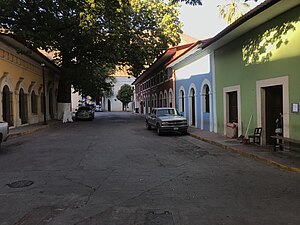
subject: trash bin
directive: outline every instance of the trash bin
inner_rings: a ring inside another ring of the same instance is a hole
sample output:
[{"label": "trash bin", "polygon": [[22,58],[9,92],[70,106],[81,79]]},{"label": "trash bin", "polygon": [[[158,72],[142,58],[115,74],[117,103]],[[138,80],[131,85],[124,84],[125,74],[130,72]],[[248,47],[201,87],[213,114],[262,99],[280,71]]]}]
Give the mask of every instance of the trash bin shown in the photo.
[{"label": "trash bin", "polygon": [[237,138],[237,124],[235,123],[227,123],[226,126],[226,136],[230,138]]},{"label": "trash bin", "polygon": [[138,113],[139,113],[139,108],[135,108],[135,112]]}]

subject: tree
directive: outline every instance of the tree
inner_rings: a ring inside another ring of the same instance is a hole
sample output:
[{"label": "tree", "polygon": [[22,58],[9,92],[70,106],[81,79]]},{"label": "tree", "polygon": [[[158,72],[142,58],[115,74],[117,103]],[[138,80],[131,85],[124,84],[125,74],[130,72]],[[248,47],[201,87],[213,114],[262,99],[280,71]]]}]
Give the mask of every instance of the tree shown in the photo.
[{"label": "tree", "polygon": [[56,52],[56,62],[61,68],[61,76],[58,93],[58,103],[70,103],[71,97],[71,83],[75,88],[75,90],[89,95],[93,95],[103,89],[107,89],[111,85],[105,85],[108,77],[117,65],[127,65],[132,73],[137,76],[165,49],[170,45],[178,44],[181,24],[178,18],[177,4],[160,0],[42,0],[0,0],[0,27],[11,32],[16,36],[25,40],[28,46]]},{"label": "tree", "polygon": [[244,2],[241,0],[227,0],[227,2],[230,1],[230,2],[226,4],[222,4],[218,5],[219,10],[220,14],[224,19],[224,20],[230,24],[237,20],[240,17],[246,12],[249,10],[250,6],[250,5],[245,2]]},{"label": "tree", "polygon": [[124,86],[123,84],[118,92],[117,97],[118,101],[119,99],[123,104],[123,109],[127,110],[128,103],[132,101],[133,91],[130,85],[126,84],[124,84]]},{"label": "tree", "polygon": [[[185,4],[196,5],[200,5],[204,4],[201,2],[204,0],[172,0],[173,3],[182,2],[187,3]],[[259,0],[243,0],[244,2],[253,1],[257,2]]]}]

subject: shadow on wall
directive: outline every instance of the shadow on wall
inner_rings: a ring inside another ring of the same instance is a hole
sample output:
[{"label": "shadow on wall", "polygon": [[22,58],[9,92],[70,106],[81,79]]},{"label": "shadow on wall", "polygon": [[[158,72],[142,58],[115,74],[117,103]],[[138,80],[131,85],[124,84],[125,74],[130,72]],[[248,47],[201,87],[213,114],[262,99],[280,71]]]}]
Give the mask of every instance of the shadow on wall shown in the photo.
[{"label": "shadow on wall", "polygon": [[[296,30],[300,28],[300,18],[297,14],[297,16],[291,16],[283,21],[279,23],[275,26],[267,30],[262,34],[257,35],[257,37],[252,39],[247,40],[242,49],[243,60],[246,64],[246,66],[253,64],[265,63],[273,60],[280,59],[287,57],[291,57],[293,53],[291,51],[287,52],[283,52],[288,49],[281,49],[282,47],[286,47],[292,42],[298,44],[296,39]],[[290,45],[291,49],[292,51],[293,46],[294,45]],[[295,54],[297,54],[295,50]]]}]

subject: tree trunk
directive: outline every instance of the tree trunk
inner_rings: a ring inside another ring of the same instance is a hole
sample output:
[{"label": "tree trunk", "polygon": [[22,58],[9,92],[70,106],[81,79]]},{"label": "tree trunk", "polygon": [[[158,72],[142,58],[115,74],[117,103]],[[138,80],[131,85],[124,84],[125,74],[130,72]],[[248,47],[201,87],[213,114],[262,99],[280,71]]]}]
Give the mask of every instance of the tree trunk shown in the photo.
[{"label": "tree trunk", "polygon": [[61,77],[58,88],[58,100],[57,98],[58,104],[58,119],[63,120],[64,124],[66,122],[73,122],[72,118],[72,114],[71,109],[72,108],[71,103],[71,85],[69,81],[66,81],[66,79],[64,79],[64,76],[61,76]]},{"label": "tree trunk", "polygon": [[61,103],[71,103],[71,86],[70,82],[66,81],[63,77],[61,77],[58,88],[58,102]]}]

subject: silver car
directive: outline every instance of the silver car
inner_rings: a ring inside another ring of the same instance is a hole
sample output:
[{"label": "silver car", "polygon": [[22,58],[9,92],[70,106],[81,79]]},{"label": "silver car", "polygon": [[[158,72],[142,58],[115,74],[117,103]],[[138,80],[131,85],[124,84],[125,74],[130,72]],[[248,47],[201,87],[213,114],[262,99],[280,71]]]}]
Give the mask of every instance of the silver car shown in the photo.
[{"label": "silver car", "polygon": [[187,131],[188,127],[186,118],[179,114],[176,108],[170,108],[164,107],[166,108],[153,108],[151,112],[146,117],[146,125],[147,129],[151,129],[152,127],[156,128],[158,136],[165,132],[179,132],[182,134],[187,134]]}]

